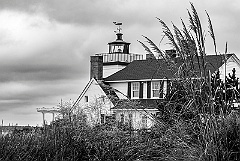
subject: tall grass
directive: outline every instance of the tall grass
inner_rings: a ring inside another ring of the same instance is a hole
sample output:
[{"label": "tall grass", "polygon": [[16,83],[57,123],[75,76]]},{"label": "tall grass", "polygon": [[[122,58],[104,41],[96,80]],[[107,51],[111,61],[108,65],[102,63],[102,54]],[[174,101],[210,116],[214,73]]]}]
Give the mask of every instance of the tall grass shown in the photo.
[{"label": "tall grass", "polygon": [[[191,9],[188,13],[189,17],[189,23],[188,27],[182,20],[182,28],[180,29],[173,24],[173,32],[161,19],[157,18],[162,26],[165,35],[174,49],[176,49],[182,64],[179,65],[168,55],[163,51],[148,38],[144,36],[148,45],[141,43],[147,52],[160,54],[176,74],[176,79],[172,80],[170,91],[167,96],[166,101],[160,104],[158,108],[162,111],[162,115],[154,117],[156,124],[150,131],[142,131],[138,133],[127,132],[115,126],[109,130],[108,125],[100,125],[93,127],[89,127],[85,122],[84,116],[80,113],[73,118],[67,109],[65,112],[66,117],[47,127],[46,130],[36,130],[30,133],[14,134],[0,138],[0,160],[73,160],[86,161],[90,160],[99,161],[117,160],[122,161],[150,161],[159,160],[170,161],[175,160],[198,161],[215,161],[240,160],[240,118],[239,113],[234,111],[224,112],[224,110],[231,101],[226,101],[222,104],[217,104],[217,99],[216,95],[218,88],[213,87],[211,79],[211,74],[207,69],[205,42],[205,34],[201,25],[200,19],[194,6],[191,3]],[[216,41],[210,16],[207,14],[209,26],[209,32],[212,39],[213,39],[214,51],[217,55],[217,50]]]},{"label": "tall grass", "polygon": [[[206,52],[205,41],[206,35],[203,30],[198,14],[193,4],[191,2],[191,11],[188,11],[189,19],[189,26],[187,27],[182,19],[182,30],[173,24],[173,31],[172,32],[162,19],[157,18],[161,24],[165,37],[167,37],[172,48],[176,50],[180,60],[181,65],[174,62],[174,58],[172,59],[165,52],[161,50],[148,38],[144,36],[148,45],[141,42],[142,45],[149,54],[153,54],[154,52],[161,55],[169,65],[171,63],[171,69],[176,72],[176,78],[172,82],[171,91],[165,103],[160,108],[165,114],[163,118],[155,118],[166,124],[166,128],[161,136],[169,138],[179,145],[185,145],[175,148],[183,153],[179,155],[171,154],[165,159],[170,158],[173,160],[187,160],[191,159],[204,160],[214,160],[218,161],[223,160],[240,160],[240,146],[239,144],[240,138],[236,135],[240,130],[239,114],[233,111],[226,112],[226,109],[230,107],[232,101],[228,101],[223,95],[223,104],[219,104],[216,95],[218,92],[219,88],[225,88],[226,92],[226,86],[213,89],[211,80],[213,73],[207,70],[208,63],[206,60]],[[209,33],[213,41],[215,55],[217,53],[216,39],[215,37],[211,20],[209,15],[206,11],[209,25]],[[183,154],[184,149],[188,153]],[[230,100],[237,99],[235,98],[231,98]],[[156,131],[163,131],[160,129]],[[221,111],[218,113],[215,111]],[[191,157],[186,159],[185,157]]]}]

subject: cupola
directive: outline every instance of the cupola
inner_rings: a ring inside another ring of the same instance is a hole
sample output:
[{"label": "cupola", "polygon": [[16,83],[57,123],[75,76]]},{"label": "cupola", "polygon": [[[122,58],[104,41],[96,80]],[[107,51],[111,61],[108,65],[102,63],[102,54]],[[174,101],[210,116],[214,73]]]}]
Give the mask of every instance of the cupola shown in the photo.
[{"label": "cupola", "polygon": [[109,47],[109,54],[119,53],[128,54],[129,54],[129,49],[130,43],[123,41],[123,34],[121,32],[122,29],[121,28],[122,23],[118,23],[114,22],[115,25],[118,25],[117,31],[115,31],[116,33],[116,40],[112,42],[108,43]]},{"label": "cupola", "polygon": [[133,61],[138,60],[142,60],[144,55],[140,54],[136,54],[130,53],[130,51],[129,47],[131,43],[125,42],[123,39],[123,35],[121,32],[121,27],[122,23],[113,22],[114,24],[118,26],[116,32],[115,30],[116,36],[116,40],[109,43],[108,42],[109,51],[105,53],[100,53],[96,54],[93,56],[91,56],[91,67],[90,78],[94,78],[98,80],[101,80],[115,73],[124,68],[130,63]]}]

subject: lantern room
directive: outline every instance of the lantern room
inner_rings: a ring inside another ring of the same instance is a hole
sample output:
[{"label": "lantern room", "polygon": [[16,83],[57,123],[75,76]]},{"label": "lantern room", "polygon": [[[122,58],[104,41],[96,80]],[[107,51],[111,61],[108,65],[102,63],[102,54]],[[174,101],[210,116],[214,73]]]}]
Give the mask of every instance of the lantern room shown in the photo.
[{"label": "lantern room", "polygon": [[116,34],[117,38],[115,41],[108,43],[109,47],[109,54],[119,53],[128,54],[129,54],[129,49],[130,43],[128,43],[124,41],[123,40],[122,38],[123,34],[119,32],[119,33]]}]

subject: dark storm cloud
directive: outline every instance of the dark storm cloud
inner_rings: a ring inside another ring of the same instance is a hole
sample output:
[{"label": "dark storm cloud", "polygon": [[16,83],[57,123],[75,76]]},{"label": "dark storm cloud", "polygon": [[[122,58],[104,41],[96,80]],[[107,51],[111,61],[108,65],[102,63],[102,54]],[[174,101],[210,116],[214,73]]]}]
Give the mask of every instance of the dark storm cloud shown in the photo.
[{"label": "dark storm cloud", "polygon": [[0,2],[0,8],[3,9],[7,9],[11,8],[9,9],[19,10],[30,11],[31,6],[39,4],[38,3],[38,1],[32,0],[25,0],[21,1],[15,0],[8,1],[10,0],[3,0],[1,1]]},{"label": "dark storm cloud", "polygon": [[[34,120],[27,120],[29,113],[37,115],[36,108],[39,107],[51,107],[56,105],[61,99],[68,100],[69,98],[76,99],[80,92],[79,92],[86,82],[80,79],[88,77],[88,74],[89,58],[87,51],[91,52],[93,50],[88,50],[88,45],[91,41],[85,34],[85,30],[80,27],[76,27],[72,25],[64,25],[49,21],[46,16],[38,15],[30,15],[25,13],[21,13],[13,11],[5,11],[0,13],[0,19],[6,22],[0,25],[0,33],[5,33],[5,37],[1,39],[1,42],[10,42],[8,43],[1,43],[0,62],[0,118],[7,120],[18,120],[17,122],[25,125],[28,123],[32,124]],[[21,112],[26,114],[24,120],[20,114]],[[6,32],[1,29],[7,29]],[[3,16],[7,17],[5,20]]]},{"label": "dark storm cloud", "polygon": [[86,57],[82,58],[75,55],[71,54],[69,50],[68,53],[61,53],[57,50],[53,50],[43,54],[40,53],[33,56],[28,56],[28,57],[15,60],[16,59],[12,58],[6,63],[4,59],[0,61],[0,82],[13,81],[46,81],[67,80],[76,79],[82,76],[86,76],[88,72],[86,69],[81,67],[80,64],[87,66],[89,61],[83,61]]},{"label": "dark storm cloud", "polygon": [[[21,0],[23,1],[15,0],[2,0],[0,3],[0,8],[5,9],[12,9],[27,12],[42,12],[47,14],[51,20],[53,19],[63,23],[78,23],[82,25],[104,25],[108,26],[110,25],[105,23],[119,20],[124,20],[124,24],[145,24],[146,27],[154,23],[154,17],[158,17],[166,21],[170,22],[179,19],[180,17],[184,18],[187,17],[186,11],[190,8],[189,1],[161,0],[151,0],[153,1],[145,0],[138,1],[134,0],[100,0],[102,1],[96,0],[40,0],[42,1],[34,0]],[[213,14],[213,16],[220,16],[233,17],[234,15],[237,17],[239,1],[233,0],[227,4],[228,1],[224,0],[216,0],[206,1],[191,0],[195,5],[198,10],[201,15],[205,14],[204,11],[206,10]]]},{"label": "dark storm cloud", "polygon": [[[145,0],[141,1],[142,2],[131,0],[121,0],[123,1],[115,0],[66,0],[48,0],[36,1],[26,0],[22,1],[14,0],[9,2],[5,0],[0,2],[0,8],[5,9],[12,9],[30,13],[39,12],[43,12],[47,14],[49,18],[60,22],[61,23],[68,23],[79,24],[89,26],[100,26],[108,26],[114,21],[124,21],[124,23],[129,25],[137,23],[138,24],[144,24],[148,26],[153,23],[152,19],[156,16],[160,16],[164,8],[169,7],[164,5],[164,1],[156,1],[153,3],[149,1]],[[150,7],[153,10],[149,10]]]},{"label": "dark storm cloud", "polygon": [[82,82],[83,81],[55,81],[54,83],[46,82],[42,83],[41,81],[35,82],[18,82],[14,81],[16,82],[10,82],[3,84],[0,85],[1,90],[0,97],[0,106],[1,116],[3,111],[7,112],[7,111],[16,113],[25,111],[29,111],[36,112],[36,108],[39,107],[44,107],[42,106],[49,107],[55,106],[60,102],[60,98],[67,102],[69,98],[76,99],[78,93],[80,89],[79,86]]},{"label": "dark storm cloud", "polygon": [[74,73],[81,73],[79,69],[78,71],[77,69],[72,67],[68,67],[64,65],[52,65],[46,66],[45,64],[41,64],[33,65],[25,64],[19,65],[21,64],[17,64],[15,65],[9,66],[5,66],[0,69],[0,82],[13,81],[40,81],[54,81],[63,79],[67,80],[68,79],[73,79],[78,78],[80,77]]},{"label": "dark storm cloud", "polygon": [[100,23],[104,20],[103,19],[98,17],[103,17],[107,18],[114,14],[116,10],[115,7],[117,6],[113,6],[113,1],[109,1],[107,6],[105,1],[100,1],[78,0],[73,0],[69,1],[61,0],[50,0],[52,1],[46,0],[39,1],[29,0],[20,1],[16,0],[10,1],[5,0],[0,2],[0,7],[3,9],[12,9],[27,12],[38,12],[39,10],[44,12],[48,14],[50,18],[52,18],[58,21],[66,23],[76,23],[78,22],[82,24],[89,24]]}]

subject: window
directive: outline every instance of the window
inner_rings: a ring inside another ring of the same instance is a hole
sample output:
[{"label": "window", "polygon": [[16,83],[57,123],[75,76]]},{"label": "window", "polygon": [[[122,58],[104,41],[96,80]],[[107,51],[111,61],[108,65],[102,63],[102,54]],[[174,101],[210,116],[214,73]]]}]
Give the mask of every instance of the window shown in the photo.
[{"label": "window", "polygon": [[136,82],[132,83],[132,94],[133,98],[139,98],[139,86],[140,86],[139,82]]},{"label": "window", "polygon": [[116,114],[113,114],[109,116],[105,116],[105,123],[114,123],[116,119]]},{"label": "window", "polygon": [[152,96],[155,97],[159,98],[160,94],[160,82],[152,82]]},{"label": "window", "polygon": [[104,124],[105,122],[105,115],[103,114],[101,114],[101,124]]},{"label": "window", "polygon": [[124,121],[124,114],[121,114],[120,117],[120,123],[122,123],[123,125]]},{"label": "window", "polygon": [[133,116],[130,112],[129,117],[129,126],[132,127],[133,123]]},{"label": "window", "polygon": [[85,102],[88,102],[88,96],[85,96]]},{"label": "window", "polygon": [[166,87],[166,82],[162,81],[155,81],[157,82],[152,82],[152,97],[155,98],[164,98],[164,96],[166,93],[166,88],[164,91],[164,82],[165,84],[165,89]]},{"label": "window", "polygon": [[115,120],[116,120],[116,114],[114,112],[112,115],[112,119]]},{"label": "window", "polygon": [[148,116],[144,115],[142,117],[142,128],[145,129],[147,128],[147,117]]},{"label": "window", "polygon": [[111,45],[110,52],[110,53],[114,53],[123,52],[124,46],[125,45],[121,45],[117,44],[115,45]]},{"label": "window", "polygon": [[104,104],[105,102],[105,96],[103,94],[100,98],[100,99]]}]

